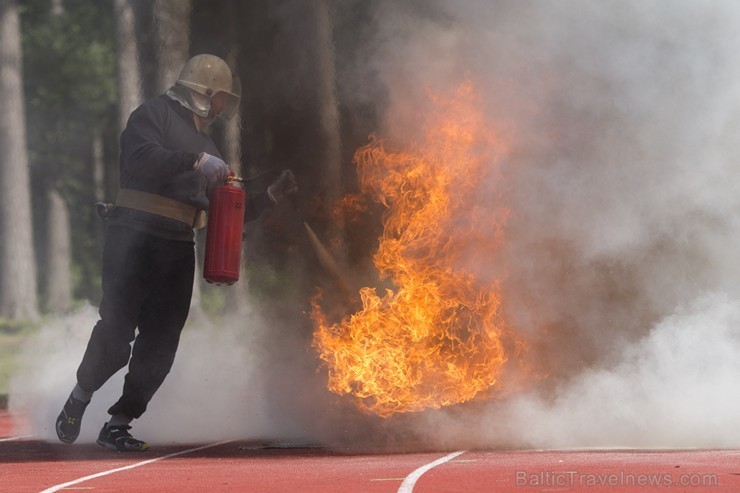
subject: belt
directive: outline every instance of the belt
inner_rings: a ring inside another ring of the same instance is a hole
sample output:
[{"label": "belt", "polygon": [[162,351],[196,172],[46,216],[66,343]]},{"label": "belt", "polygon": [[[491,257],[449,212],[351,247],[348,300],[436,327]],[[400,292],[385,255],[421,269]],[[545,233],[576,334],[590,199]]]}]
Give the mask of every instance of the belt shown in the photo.
[{"label": "belt", "polygon": [[115,205],[146,212],[166,217],[185,223],[194,228],[202,228],[206,222],[206,214],[204,210],[199,210],[195,207],[161,195],[145,192],[139,190],[125,189],[120,189]]}]

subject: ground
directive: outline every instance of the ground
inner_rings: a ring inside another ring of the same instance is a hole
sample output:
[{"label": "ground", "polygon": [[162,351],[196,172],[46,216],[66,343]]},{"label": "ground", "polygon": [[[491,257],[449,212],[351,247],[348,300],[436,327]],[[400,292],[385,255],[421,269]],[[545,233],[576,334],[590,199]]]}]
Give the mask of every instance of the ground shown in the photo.
[{"label": "ground", "polygon": [[740,450],[519,450],[439,451],[387,454],[346,452],[315,447],[290,447],[284,443],[256,442],[237,438],[218,443],[164,445],[154,444],[148,452],[128,454],[112,452],[93,444],[46,443],[31,436],[14,434],[23,418],[1,410],[0,418],[0,492],[43,492],[82,490],[105,492],[227,491],[252,492],[400,492],[486,492],[495,491],[530,492],[540,491],[639,492],[661,491],[718,492],[740,491]]}]

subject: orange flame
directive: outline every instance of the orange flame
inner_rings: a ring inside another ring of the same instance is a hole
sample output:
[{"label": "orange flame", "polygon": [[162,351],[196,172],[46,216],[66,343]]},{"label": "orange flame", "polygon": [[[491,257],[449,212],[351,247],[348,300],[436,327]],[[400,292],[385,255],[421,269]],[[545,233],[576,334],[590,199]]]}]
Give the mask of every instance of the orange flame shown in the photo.
[{"label": "orange flame", "polygon": [[[404,152],[387,150],[382,140],[372,136],[370,143],[355,153],[361,192],[386,207],[383,219],[384,231],[373,261],[381,277],[395,286],[379,296],[375,288],[365,287],[359,291],[363,309],[338,323],[329,323],[318,298],[313,300],[311,314],[315,324],[313,344],[328,370],[328,388],[335,393],[355,395],[360,409],[385,417],[401,412],[412,412],[460,403],[488,393],[497,383],[507,357],[502,340],[506,328],[500,313],[501,302],[495,281],[483,285],[466,266],[472,249],[490,256],[500,241],[506,210],[484,211],[476,203],[480,180],[490,175],[498,161],[496,151],[502,147],[487,128],[473,83],[467,79],[449,99],[430,94],[433,109],[424,132],[424,143]],[[358,198],[353,195],[347,204],[357,208]]]}]

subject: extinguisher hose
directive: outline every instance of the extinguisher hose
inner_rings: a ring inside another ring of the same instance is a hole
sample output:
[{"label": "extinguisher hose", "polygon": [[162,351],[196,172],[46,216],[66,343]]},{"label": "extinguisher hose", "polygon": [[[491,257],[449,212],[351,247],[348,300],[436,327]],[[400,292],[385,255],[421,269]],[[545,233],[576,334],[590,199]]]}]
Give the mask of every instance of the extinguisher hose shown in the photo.
[{"label": "extinguisher hose", "polygon": [[[337,263],[328,250],[319,239],[306,220],[294,196],[290,196],[290,202],[293,209],[303,223],[309,242],[320,264],[330,276],[344,299],[347,306],[350,306],[354,304],[349,286],[340,269]],[[248,178],[230,176],[227,181],[231,182],[234,181],[242,183],[252,182],[269,175],[277,175],[281,172],[270,169],[262,172]]]},{"label": "extinguisher hose", "polygon": [[327,248],[323,244],[309,224],[296,200],[296,196],[289,196],[290,204],[300,220],[302,221],[308,241],[319,263],[325,271],[329,275],[340,294],[346,307],[352,309],[357,306],[358,300],[352,295],[352,291],[338,264]]},{"label": "extinguisher hose", "polygon": [[246,178],[242,177],[234,176],[229,176],[227,180],[230,182],[249,183],[273,174],[276,175],[281,172],[274,170],[270,169],[272,170],[267,170]]}]

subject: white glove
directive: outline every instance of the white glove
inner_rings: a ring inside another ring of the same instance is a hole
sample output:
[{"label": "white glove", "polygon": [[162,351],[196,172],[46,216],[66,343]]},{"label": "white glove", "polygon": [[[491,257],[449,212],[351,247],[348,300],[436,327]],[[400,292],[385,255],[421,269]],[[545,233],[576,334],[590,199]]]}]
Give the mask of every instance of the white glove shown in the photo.
[{"label": "white glove", "polygon": [[230,173],[230,169],[223,160],[215,156],[203,152],[202,155],[194,165],[193,169],[205,175],[209,182],[226,180]]}]

